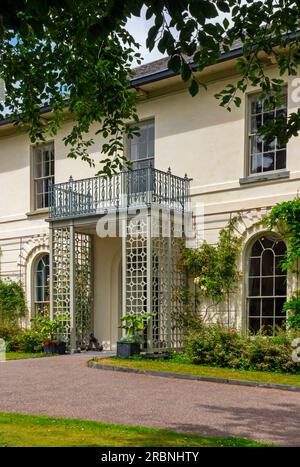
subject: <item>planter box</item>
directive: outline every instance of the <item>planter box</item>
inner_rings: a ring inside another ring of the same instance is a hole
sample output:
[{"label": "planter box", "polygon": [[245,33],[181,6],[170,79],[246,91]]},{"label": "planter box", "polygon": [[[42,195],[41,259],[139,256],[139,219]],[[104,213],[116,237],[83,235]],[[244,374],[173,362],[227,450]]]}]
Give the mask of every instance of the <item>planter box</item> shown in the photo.
[{"label": "planter box", "polygon": [[140,352],[140,344],[134,343],[117,342],[117,357],[120,358],[127,358],[135,354],[139,354]]},{"label": "planter box", "polygon": [[50,342],[50,343],[44,345],[44,353],[49,354],[58,354],[62,355],[66,353],[66,343],[64,342],[57,342],[59,343],[54,342]]}]

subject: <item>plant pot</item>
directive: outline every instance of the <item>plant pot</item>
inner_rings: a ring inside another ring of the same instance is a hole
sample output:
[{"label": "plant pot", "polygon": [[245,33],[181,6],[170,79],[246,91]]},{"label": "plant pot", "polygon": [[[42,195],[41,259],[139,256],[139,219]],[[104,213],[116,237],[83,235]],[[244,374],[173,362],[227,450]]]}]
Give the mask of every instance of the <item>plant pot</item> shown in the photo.
[{"label": "plant pot", "polygon": [[58,354],[62,355],[66,353],[66,343],[61,341],[59,342],[50,342],[46,344],[44,344],[44,353],[49,354]]},{"label": "plant pot", "polygon": [[133,355],[141,353],[140,352],[140,344],[136,343],[130,343],[122,342],[118,342],[117,345],[117,357],[120,358],[127,358]]}]

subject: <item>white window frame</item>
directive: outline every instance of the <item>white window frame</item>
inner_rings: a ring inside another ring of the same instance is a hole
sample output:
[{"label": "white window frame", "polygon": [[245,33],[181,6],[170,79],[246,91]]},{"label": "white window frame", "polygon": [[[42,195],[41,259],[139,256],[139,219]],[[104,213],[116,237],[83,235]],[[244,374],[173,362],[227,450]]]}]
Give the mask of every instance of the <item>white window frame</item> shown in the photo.
[{"label": "white window frame", "polygon": [[[49,253],[46,252],[39,255],[35,260],[33,271],[34,276],[33,279],[33,286],[34,315],[36,316],[41,315],[41,310],[46,307],[50,308],[50,269],[49,271],[50,266],[50,262]],[[42,272],[43,282],[40,286],[37,281],[38,267],[41,260],[46,257],[48,257],[48,265],[45,265],[44,268],[48,267],[48,278],[45,278],[45,268],[43,271],[39,271]],[[43,296],[43,300],[38,300],[38,288],[40,288]],[[48,293],[49,299],[45,300],[47,289]]]},{"label": "white window frame", "polygon": [[[129,138],[127,138],[126,147],[126,153],[127,157],[132,163],[133,169],[137,169],[141,168],[140,166],[141,164],[144,168],[145,167],[143,163],[148,162],[149,162],[149,166],[150,166],[154,167],[155,163],[155,122],[154,118],[151,118],[144,120],[134,124],[128,125],[131,126],[138,127],[141,129],[147,127],[153,126],[153,134],[154,132],[153,141],[153,156],[151,155],[145,154],[145,157],[136,160],[132,160],[132,153],[131,148],[133,141],[133,139]],[[147,153],[148,151],[148,141],[147,143]],[[148,166],[148,164],[145,165]]]},{"label": "white window frame", "polygon": [[[31,147],[31,211],[47,210],[49,206],[48,196],[48,192],[44,190],[40,192],[37,192],[37,186],[40,181],[45,187],[45,185],[47,180],[54,183],[55,175],[55,160],[54,141],[41,144]],[[49,173],[46,173],[45,169],[46,163],[44,154],[47,150],[51,155],[49,162]],[[42,151],[41,158],[41,162],[37,162],[38,151]],[[41,164],[41,172],[39,176],[37,174],[37,164]],[[38,203],[38,196],[42,196],[42,203]]]},{"label": "white window frame", "polygon": [[[282,148],[277,147],[277,138],[275,138],[274,149],[268,151],[264,151],[263,142],[262,143],[262,152],[253,153],[251,148],[252,140],[258,134],[254,131],[252,131],[252,118],[256,116],[262,116],[262,123],[263,121],[263,115],[273,111],[268,109],[264,111],[263,102],[261,112],[252,113],[252,100],[258,97],[262,92],[253,92],[248,94],[247,105],[247,171],[247,175],[251,177],[263,176],[267,174],[277,173],[279,172],[286,171],[287,167],[287,146],[280,147]],[[270,155],[274,152],[274,168],[269,170],[263,170],[263,166],[264,158],[267,158],[269,153]],[[261,170],[256,172],[252,171],[252,163],[253,155],[256,155],[261,157]],[[277,168],[277,154],[281,151],[285,151],[285,163],[284,167]],[[276,116],[276,113],[285,109],[287,114],[287,102],[288,90],[286,84],[283,89],[286,97],[286,105],[283,105],[274,109],[274,116]]]},{"label": "white window frame", "polygon": [[[251,245],[248,253],[247,266],[247,330],[250,331],[250,319],[260,319],[260,330],[262,327],[263,319],[273,319],[273,334],[275,326],[279,320],[275,318],[283,319],[286,317],[286,313],[276,313],[276,301],[277,299],[285,301],[288,293],[287,282],[288,277],[286,272],[282,271],[281,270],[279,275],[276,271],[276,257],[278,262],[284,258],[284,254],[279,255],[275,253],[274,248],[275,243],[279,242],[286,243],[280,238],[271,233],[265,233],[267,234],[262,234],[255,238]],[[273,275],[264,275],[262,269],[263,252],[270,250],[273,252]],[[273,299],[273,315],[263,315],[262,306],[264,299]],[[262,290],[263,284],[263,279],[272,279],[273,283],[273,295],[265,295]],[[282,295],[276,294],[276,278],[284,278],[286,282],[285,290],[286,294]],[[251,300],[259,300],[260,304],[259,306],[260,310],[258,315],[250,315],[250,308]],[[259,280],[259,291],[258,295],[250,294],[250,280],[254,279]],[[251,260],[259,260],[260,266],[259,274],[251,275],[250,272],[250,268]],[[253,254],[253,248],[257,242],[260,242],[262,249],[261,254]],[[261,243],[265,238],[273,241],[272,247],[266,247]]]}]

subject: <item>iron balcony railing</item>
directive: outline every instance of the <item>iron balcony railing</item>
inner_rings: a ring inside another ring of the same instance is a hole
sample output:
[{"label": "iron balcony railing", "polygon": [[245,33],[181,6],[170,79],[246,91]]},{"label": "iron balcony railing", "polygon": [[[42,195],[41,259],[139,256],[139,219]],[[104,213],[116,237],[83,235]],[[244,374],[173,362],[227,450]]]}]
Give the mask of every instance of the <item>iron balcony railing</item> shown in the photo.
[{"label": "iron balcony railing", "polygon": [[93,215],[135,207],[157,205],[171,209],[183,211],[189,211],[190,181],[187,175],[183,178],[173,175],[170,169],[165,172],[149,167],[128,171],[116,174],[109,178],[99,176],[85,179],[75,180],[71,177],[68,182],[63,183],[51,184],[49,188],[49,218],[56,219]]}]

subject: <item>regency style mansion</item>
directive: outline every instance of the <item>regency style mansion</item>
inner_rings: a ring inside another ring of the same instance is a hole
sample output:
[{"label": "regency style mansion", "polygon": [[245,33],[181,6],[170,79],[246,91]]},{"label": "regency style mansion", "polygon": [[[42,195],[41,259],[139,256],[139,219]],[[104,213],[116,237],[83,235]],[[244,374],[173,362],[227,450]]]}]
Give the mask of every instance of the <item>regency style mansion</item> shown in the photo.
[{"label": "regency style mansion", "polygon": [[[133,170],[118,174],[109,179],[94,176],[93,170],[85,162],[67,158],[63,138],[70,130],[73,121],[67,120],[56,137],[41,145],[32,145],[25,133],[16,132],[10,120],[0,121],[0,279],[21,281],[26,293],[28,320],[49,307],[51,316],[67,315],[66,330],[72,351],[86,339],[91,331],[106,349],[114,349],[120,334],[119,324],[121,315],[127,312],[155,311],[155,318],[148,324],[145,349],[156,350],[181,346],[181,336],[173,320],[181,305],[173,291],[187,280],[177,266],[178,254],[187,219],[192,219],[195,247],[203,240],[215,244],[219,232],[233,215],[239,214],[238,229],[244,241],[239,264],[242,278],[229,306],[230,325],[256,331],[266,324],[275,326],[283,321],[282,305],[293,287],[294,277],[287,277],[277,266],[287,248],[276,232],[265,231],[259,220],[276,203],[295,198],[300,187],[300,155],[298,138],[293,138],[286,147],[280,147],[276,141],[267,146],[257,134],[257,128],[267,119],[273,119],[276,112],[293,112],[297,107],[292,98],[293,78],[286,78],[286,98],[275,112],[269,112],[258,98],[259,89],[253,89],[244,96],[240,108],[233,108],[230,113],[219,106],[214,96],[229,82],[235,82],[235,60],[242,52],[238,47],[201,73],[201,78],[209,88],[192,99],[180,77],[167,70],[167,58],[137,68],[130,85],[139,93],[140,136],[125,143],[127,155],[133,162]],[[100,160],[101,138],[90,151],[93,158]],[[42,109],[41,118],[51,119],[51,109]],[[277,76],[277,69],[269,62],[269,76]]]}]

